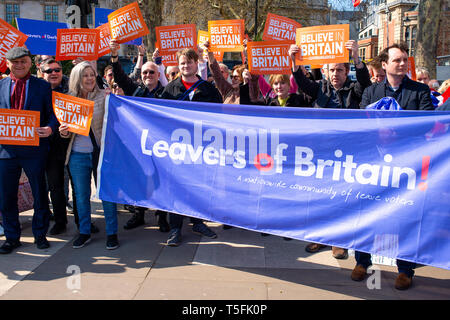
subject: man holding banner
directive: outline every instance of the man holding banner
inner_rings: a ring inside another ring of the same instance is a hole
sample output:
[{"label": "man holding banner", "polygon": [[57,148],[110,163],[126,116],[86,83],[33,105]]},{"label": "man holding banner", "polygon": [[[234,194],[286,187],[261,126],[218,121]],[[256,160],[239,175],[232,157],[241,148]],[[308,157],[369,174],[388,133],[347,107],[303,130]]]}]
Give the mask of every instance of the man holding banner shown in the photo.
[{"label": "man holding banner", "polygon": [[[123,70],[118,59],[118,52],[119,46],[114,39],[110,41],[111,59],[111,63],[115,81],[119,87],[123,89],[124,94],[128,96],[132,96],[152,98],[159,98],[161,95],[164,88],[159,80],[160,78],[160,72],[157,65],[153,62],[149,61],[142,65],[140,74],[141,76],[141,84],[135,83]],[[144,224],[145,224],[144,215],[146,208],[142,207],[134,207],[135,211],[132,217],[127,222],[124,227],[126,229],[132,229]],[[163,232],[169,232],[169,227],[167,221],[167,213],[159,210],[157,212],[159,229]]]},{"label": "man holding banner", "polygon": [[[321,108],[358,109],[365,88],[371,85],[371,79],[367,68],[364,63],[359,60],[359,48],[357,42],[351,39],[345,43],[345,48],[351,52],[356,68],[356,73],[357,81],[352,81],[348,76],[350,69],[349,63],[331,63],[326,66],[326,73],[327,77],[317,82],[307,78],[303,71],[296,64],[295,56],[301,53],[300,48],[296,45],[291,45],[289,52],[293,66],[293,74],[298,87],[308,96],[312,98],[313,107]],[[347,250],[336,247],[332,247],[333,257],[340,259],[346,259],[348,256]],[[323,244],[311,243],[306,248],[307,252],[314,253],[325,247]]]},{"label": "man holding banner", "polygon": [[[403,110],[435,110],[429,92],[429,88],[427,85],[410,80],[407,76],[408,66],[408,47],[401,45],[395,44],[385,49],[379,55],[382,66],[386,73],[386,77],[384,81],[375,83],[364,91],[363,97],[361,103],[361,108],[365,108],[370,104],[375,103],[385,97],[391,97],[395,99]],[[406,290],[411,286],[414,273],[415,263],[410,262],[397,259],[397,265],[399,274],[395,281],[395,288],[399,290]],[[352,272],[351,277],[353,281],[360,281],[364,280],[367,274],[367,268],[372,265],[370,253],[355,251],[356,265]]]},{"label": "man holding banner", "polygon": [[[197,75],[198,69],[198,55],[194,49],[184,49],[177,52],[177,60],[181,76],[168,84],[165,88],[162,94],[162,99],[168,99],[186,101],[196,101],[222,103],[222,98],[218,90],[210,83],[202,79]],[[170,232],[167,245],[172,246],[178,246],[181,242],[181,231],[183,220],[183,216],[170,212],[169,216]],[[209,238],[216,238],[217,234],[206,226],[201,219],[195,218],[190,218],[193,225],[193,231]]]},{"label": "man holding banner", "polygon": [[[46,235],[49,226],[50,212],[45,182],[45,168],[49,145],[48,137],[57,130],[58,122],[52,110],[51,87],[46,81],[31,76],[30,70],[32,65],[31,54],[28,49],[21,47],[14,47],[6,53],[7,65],[11,72],[10,77],[0,80],[0,109],[31,110],[37,111],[40,116],[40,126],[35,128],[35,133],[39,138],[39,146],[0,145],[0,210],[3,214],[3,218],[6,240],[0,248],[0,254],[8,254],[21,245],[20,240],[21,233],[18,210],[18,188],[20,175],[23,169],[29,179],[34,199],[34,212],[32,224],[32,230],[38,249],[45,249],[49,247]],[[6,125],[12,127],[13,123]],[[11,115],[10,119],[16,118]]]}]

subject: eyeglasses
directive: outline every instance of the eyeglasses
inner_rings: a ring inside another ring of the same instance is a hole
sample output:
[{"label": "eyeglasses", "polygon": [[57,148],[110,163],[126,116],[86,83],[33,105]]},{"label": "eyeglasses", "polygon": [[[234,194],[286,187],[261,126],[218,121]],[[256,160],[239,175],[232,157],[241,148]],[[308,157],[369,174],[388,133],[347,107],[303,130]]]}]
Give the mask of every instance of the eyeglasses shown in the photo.
[{"label": "eyeglasses", "polygon": [[59,68],[50,69],[52,68],[42,71],[47,74],[52,74],[50,73],[55,72],[57,73],[61,72],[61,70],[63,69]]},{"label": "eyeglasses", "polygon": [[155,71],[153,70],[144,70],[146,71],[142,71],[143,76],[144,75],[149,74],[155,74]]}]

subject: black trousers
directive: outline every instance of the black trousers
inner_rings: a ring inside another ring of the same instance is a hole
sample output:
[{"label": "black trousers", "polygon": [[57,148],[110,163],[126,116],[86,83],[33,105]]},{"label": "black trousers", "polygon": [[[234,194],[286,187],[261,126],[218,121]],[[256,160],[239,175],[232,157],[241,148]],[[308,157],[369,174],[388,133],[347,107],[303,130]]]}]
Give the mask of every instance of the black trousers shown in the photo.
[{"label": "black trousers", "polygon": [[47,160],[46,169],[47,182],[54,215],[56,225],[67,225],[67,213],[66,209],[67,201],[64,188],[64,175],[65,161],[59,157],[50,154]]},{"label": "black trousers", "polygon": [[35,238],[45,236],[49,226],[50,214],[47,191],[45,183],[45,176],[46,156],[30,157],[31,158],[20,157],[9,159],[0,159],[0,210],[3,216],[3,222],[6,239],[17,240],[21,237],[21,231],[18,208],[18,187],[21,174],[23,168],[28,178],[31,187],[34,200],[34,212],[32,222],[32,231]]}]

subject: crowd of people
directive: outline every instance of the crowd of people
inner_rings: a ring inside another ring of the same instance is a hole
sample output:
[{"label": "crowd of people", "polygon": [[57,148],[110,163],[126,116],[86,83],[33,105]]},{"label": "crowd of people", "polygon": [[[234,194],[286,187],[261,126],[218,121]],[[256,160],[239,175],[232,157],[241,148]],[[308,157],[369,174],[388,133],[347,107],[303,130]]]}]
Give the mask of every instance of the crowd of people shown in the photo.
[{"label": "crowd of people", "polygon": [[[352,39],[344,45],[350,52],[356,68],[356,82],[349,78],[350,63],[331,63],[309,71],[295,63],[295,56],[301,52],[297,45],[291,45],[289,52],[292,63],[292,75],[274,74],[266,77],[250,74],[246,60],[230,69],[216,60],[208,42],[197,49],[184,49],[177,52],[177,66],[164,67],[158,49],[152,54],[152,59],[144,63],[146,51],[143,45],[139,46],[135,67],[131,75],[124,71],[118,58],[119,45],[111,39],[109,64],[103,70],[103,77],[98,74],[96,63],[75,59],[69,77],[63,74],[61,63],[50,56],[38,56],[35,60],[37,75],[31,75],[32,55],[25,47],[16,47],[8,51],[6,59],[10,73],[0,81],[0,108],[40,111],[40,125],[36,131],[41,140],[38,147],[0,145],[0,211],[2,215],[5,240],[0,248],[0,254],[8,254],[20,246],[21,232],[17,202],[19,178],[23,169],[29,180],[34,200],[32,230],[37,248],[46,250],[50,245],[45,234],[57,235],[66,232],[69,180],[72,189],[73,211],[79,233],[72,245],[76,249],[83,247],[91,241],[91,234],[99,231],[91,220],[91,178],[95,183],[100,150],[106,95],[110,93],[129,96],[218,103],[294,107],[353,109],[365,108],[385,97],[393,97],[403,110],[449,110],[449,100],[444,105],[441,94],[450,86],[450,79],[441,84],[430,78],[428,70],[417,68],[417,82],[406,76],[408,69],[408,49],[400,44],[391,45],[366,65],[359,57],[358,43]],[[94,110],[89,136],[71,133],[67,124],[59,124],[52,110],[52,91],[94,101]],[[157,210],[159,230],[168,233],[167,246],[180,246],[182,239],[183,215]],[[102,200],[106,227],[106,248],[111,250],[119,248],[117,210],[117,204]],[[415,264],[397,259],[399,275],[395,282],[395,288],[403,290],[411,286]],[[354,281],[364,280],[372,260],[369,253],[355,252],[356,265],[351,275]],[[127,231],[145,224],[145,208],[126,205],[126,209],[134,213],[124,226]],[[217,234],[200,219],[191,218],[193,232],[209,238],[216,238]],[[332,255],[337,259],[347,259],[347,249],[332,246]],[[306,245],[306,251],[314,254],[326,246],[316,243]],[[55,223],[49,231],[51,215]],[[49,194],[53,212],[49,210]],[[223,229],[232,228],[224,224]]]}]

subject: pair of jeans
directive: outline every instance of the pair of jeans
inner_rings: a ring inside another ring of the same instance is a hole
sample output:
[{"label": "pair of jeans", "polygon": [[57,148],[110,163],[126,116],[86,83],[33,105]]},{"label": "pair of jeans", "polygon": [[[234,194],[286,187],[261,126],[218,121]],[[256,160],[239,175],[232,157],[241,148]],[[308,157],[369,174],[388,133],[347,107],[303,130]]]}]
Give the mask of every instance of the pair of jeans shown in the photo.
[{"label": "pair of jeans", "polygon": [[[414,269],[417,265],[414,263],[398,259],[397,258],[396,262],[399,274],[400,273],[404,273],[409,277],[413,277],[414,273]],[[355,251],[355,258],[357,265],[361,265],[365,268],[367,269],[368,267],[372,265],[371,258],[371,254],[363,252],[357,251]]]},{"label": "pair of jeans", "polygon": [[[79,228],[80,234],[85,234],[89,236],[91,228],[91,208],[90,204],[91,190],[91,181],[93,173],[93,153],[86,153],[72,152],[70,156],[69,165],[70,172],[73,183],[75,193],[76,203],[79,221]],[[106,234],[109,235],[117,234],[118,225],[117,218],[117,208],[115,203],[101,200],[104,212],[106,227]]]}]

